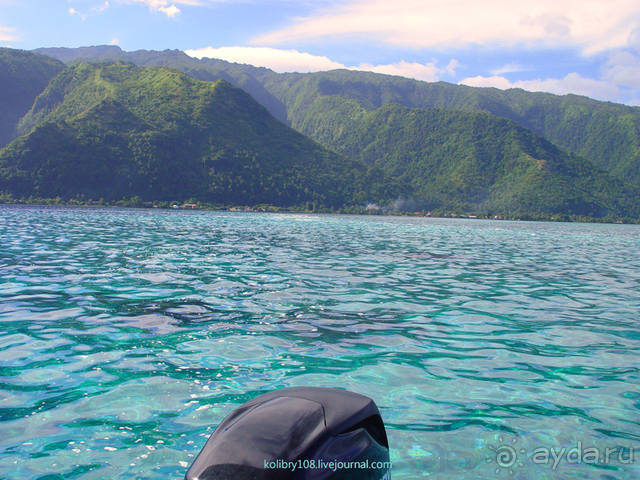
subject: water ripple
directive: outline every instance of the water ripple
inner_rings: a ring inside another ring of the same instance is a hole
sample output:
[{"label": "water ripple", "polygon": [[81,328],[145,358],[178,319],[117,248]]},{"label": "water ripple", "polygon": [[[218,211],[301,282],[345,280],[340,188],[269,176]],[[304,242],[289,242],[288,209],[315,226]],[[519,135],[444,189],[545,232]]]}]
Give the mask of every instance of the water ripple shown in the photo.
[{"label": "water ripple", "polygon": [[[636,226],[469,221],[407,218],[248,214],[132,210],[0,207],[0,478],[179,479],[212,430],[233,408],[257,395],[284,386],[311,385],[344,387],[374,397],[389,428],[394,479],[494,478],[502,474],[516,478],[640,478],[640,332],[640,229]],[[618,452],[610,462],[534,463],[529,455],[538,449],[570,449],[577,445]],[[496,463],[495,453],[500,445],[518,445],[519,461],[506,470]],[[636,462],[624,462],[631,449],[635,449]]]}]

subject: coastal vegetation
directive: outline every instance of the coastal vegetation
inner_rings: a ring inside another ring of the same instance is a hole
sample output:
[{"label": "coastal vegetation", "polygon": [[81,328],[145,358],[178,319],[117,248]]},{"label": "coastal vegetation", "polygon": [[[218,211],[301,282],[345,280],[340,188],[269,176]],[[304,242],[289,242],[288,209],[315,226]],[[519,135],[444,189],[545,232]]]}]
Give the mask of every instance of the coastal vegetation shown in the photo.
[{"label": "coastal vegetation", "polygon": [[397,76],[350,70],[338,70],[310,73],[277,73],[265,68],[226,62],[218,59],[195,59],[178,50],[124,52],[116,45],[74,49],[64,48],[37,49],[39,52],[70,63],[77,61],[126,61],[142,66],[164,66],[182,71],[194,78],[211,81],[222,78],[248,92],[277,118],[319,142],[322,132],[310,127],[315,100],[327,96],[336,96],[346,100],[353,100],[366,110],[375,110],[387,104],[395,103],[411,108],[428,108],[472,112],[483,112],[508,119],[542,137],[568,153],[578,155],[623,181],[640,187],[640,107],[600,101],[577,95],[558,95],[514,89],[479,88],[440,82],[425,82]]},{"label": "coastal vegetation", "polygon": [[245,92],[223,81],[203,82],[166,68],[143,68],[121,63],[94,65],[82,63],[62,71],[35,101],[32,108],[19,124],[18,129],[23,135],[0,152],[0,189],[17,197],[104,199],[109,202],[137,196],[146,201],[196,198],[207,202],[268,203],[282,205],[315,204],[335,207],[354,200],[355,189],[366,176],[363,165],[343,159],[276,120]]},{"label": "coastal vegetation", "polygon": [[[16,65],[15,57],[29,64],[20,75],[4,79],[8,89],[16,91],[33,76],[35,80],[0,130],[8,144],[0,152],[0,201],[140,206],[196,205],[203,208],[236,208],[271,211],[336,211],[354,213],[411,213],[488,218],[623,220],[640,218],[640,182],[634,177],[640,171],[636,154],[638,109],[578,97],[434,84],[364,72],[338,71],[309,74],[276,74],[270,70],[216,60],[195,60],[178,51],[125,53],[117,47],[92,47],[81,49],[42,49],[70,65],[39,54],[3,49],[0,66]],[[600,133],[603,140],[586,149],[585,131]],[[563,145],[548,138],[564,127]],[[567,147],[570,138],[576,148]]]}]

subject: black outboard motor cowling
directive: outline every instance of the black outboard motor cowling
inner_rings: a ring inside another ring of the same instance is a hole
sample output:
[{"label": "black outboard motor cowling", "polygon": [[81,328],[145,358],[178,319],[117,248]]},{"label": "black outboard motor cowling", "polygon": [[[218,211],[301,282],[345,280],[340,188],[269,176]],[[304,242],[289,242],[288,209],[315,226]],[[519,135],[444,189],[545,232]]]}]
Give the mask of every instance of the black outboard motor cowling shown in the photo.
[{"label": "black outboard motor cowling", "polygon": [[386,480],[390,478],[389,447],[385,428],[375,403],[368,397],[343,390],[311,387],[295,387],[281,389],[257,397],[233,411],[215,430],[185,476],[185,480],[326,480]]}]

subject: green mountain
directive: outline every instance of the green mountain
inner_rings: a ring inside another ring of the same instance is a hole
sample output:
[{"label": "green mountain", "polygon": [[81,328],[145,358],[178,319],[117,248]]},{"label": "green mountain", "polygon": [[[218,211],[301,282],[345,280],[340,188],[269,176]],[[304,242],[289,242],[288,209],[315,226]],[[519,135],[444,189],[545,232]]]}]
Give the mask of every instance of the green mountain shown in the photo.
[{"label": "green mountain", "polygon": [[[640,188],[612,177],[606,164],[596,168],[590,160],[560,148],[521,123],[534,121],[527,109],[541,108],[544,126],[547,112],[574,112],[578,103],[587,102],[593,128],[601,128],[616,138],[620,131],[604,128],[594,118],[606,111],[616,122],[635,117],[637,109],[576,97],[470,88],[440,83],[434,84],[363,72],[338,71],[309,74],[276,74],[270,70],[209,59],[196,60],[177,50],[124,52],[117,47],[89,47],[82,49],[40,49],[73,64],[53,79],[20,121],[17,130],[23,136],[0,152],[0,189],[17,196],[102,198],[112,201],[139,195],[143,200],[183,200],[192,198],[214,203],[238,204],[321,205],[335,208],[376,202],[388,205],[394,201],[398,209],[431,209],[514,215],[564,214],[639,217]],[[277,121],[251,97],[223,80],[206,82],[197,80],[225,79],[247,91],[281,119],[338,154],[333,154]],[[84,59],[111,61],[124,60],[130,64],[74,63]],[[583,122],[587,116],[582,110],[573,116]],[[623,147],[631,151],[634,144],[630,139]],[[635,156],[626,157],[633,167]],[[163,67],[172,66],[187,75]]]},{"label": "green mountain", "polygon": [[300,125],[302,130],[313,130],[321,143],[332,146],[337,152],[370,165],[384,178],[392,179],[396,193],[409,200],[405,207],[423,210],[442,209],[457,209],[462,211],[512,215],[564,213],[597,217],[609,215],[640,215],[640,189],[627,185],[594,167],[591,163],[579,157],[567,154],[549,142],[511,121],[485,113],[430,109],[412,109],[396,104],[389,104],[374,110],[364,109],[358,102],[336,95],[314,100],[305,123]]},{"label": "green mountain", "polygon": [[0,152],[0,189],[22,199],[29,196],[116,200],[136,196],[146,200],[185,200],[190,198],[218,203],[291,205],[312,204],[334,207],[352,203],[357,200],[359,182],[366,177],[364,167],[356,162],[344,160],[276,120],[246,93],[224,81],[202,82],[175,71],[160,67],[142,68],[127,64],[94,64],[80,63],[64,70],[50,82],[20,123],[21,136]]},{"label": "green mountain", "polygon": [[205,81],[214,81],[222,79],[247,92],[266,108],[276,118],[287,124],[287,112],[283,103],[264,88],[265,78],[279,75],[269,69],[248,65],[232,63],[215,59],[204,59],[200,60],[190,57],[180,50],[169,50],[159,51],[141,50],[130,52],[125,52],[116,46],[94,46],[92,47],[68,48],[62,47],[37,49],[36,52],[53,57],[69,64],[80,61],[91,62],[128,62],[142,67],[162,66],[176,69],[194,78]]},{"label": "green mountain", "polygon": [[471,112],[485,112],[511,120],[548,140],[564,150],[581,156],[620,179],[640,186],[640,108],[594,100],[576,95],[561,96],[538,92],[529,92],[519,89],[501,90],[493,88],[476,88],[442,82],[430,83],[368,72],[338,70],[308,74],[283,74],[278,77],[265,77],[265,88],[285,104],[291,126],[314,139],[319,140],[318,132],[308,127],[314,114],[314,102],[326,96],[336,96],[356,101],[365,109],[372,110],[391,103],[396,103],[412,108],[435,108]]},{"label": "green mountain", "polygon": [[0,148],[16,137],[16,128],[19,120],[30,109],[36,96],[42,92],[52,78],[64,68],[64,64],[47,56],[20,50],[16,50],[5,48],[0,48],[0,106]]},{"label": "green mountain", "polygon": [[210,59],[194,59],[177,50],[160,52],[148,51],[124,52],[117,47],[112,47],[106,52],[102,46],[83,49],[40,49],[39,52],[71,62],[80,58],[86,60],[123,60],[146,66],[161,65],[178,69],[195,78],[206,80],[224,79],[248,92],[275,116],[315,140],[322,141],[322,133],[311,128],[314,102],[321,97],[336,95],[348,100],[356,100],[364,109],[373,110],[391,103],[396,103],[412,108],[434,108],[472,112],[485,112],[511,120],[541,136],[566,151],[583,157],[622,180],[640,187],[640,108],[599,101],[575,95],[560,96],[514,89],[504,91],[492,88],[476,88],[442,82],[430,83],[381,74],[343,70],[305,74],[277,74],[267,69]]}]

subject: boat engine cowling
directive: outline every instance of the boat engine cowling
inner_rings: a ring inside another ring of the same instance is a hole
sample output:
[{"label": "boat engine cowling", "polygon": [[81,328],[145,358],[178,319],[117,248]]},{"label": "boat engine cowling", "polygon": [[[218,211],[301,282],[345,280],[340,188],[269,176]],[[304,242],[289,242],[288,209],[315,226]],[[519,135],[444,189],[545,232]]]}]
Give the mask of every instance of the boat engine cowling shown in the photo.
[{"label": "boat engine cowling", "polygon": [[390,478],[389,447],[385,428],[378,409],[372,399],[356,393],[336,389],[312,387],[294,387],[281,389],[259,396],[239,407],[223,420],[211,436],[185,475],[185,480],[326,480],[386,480]]}]

